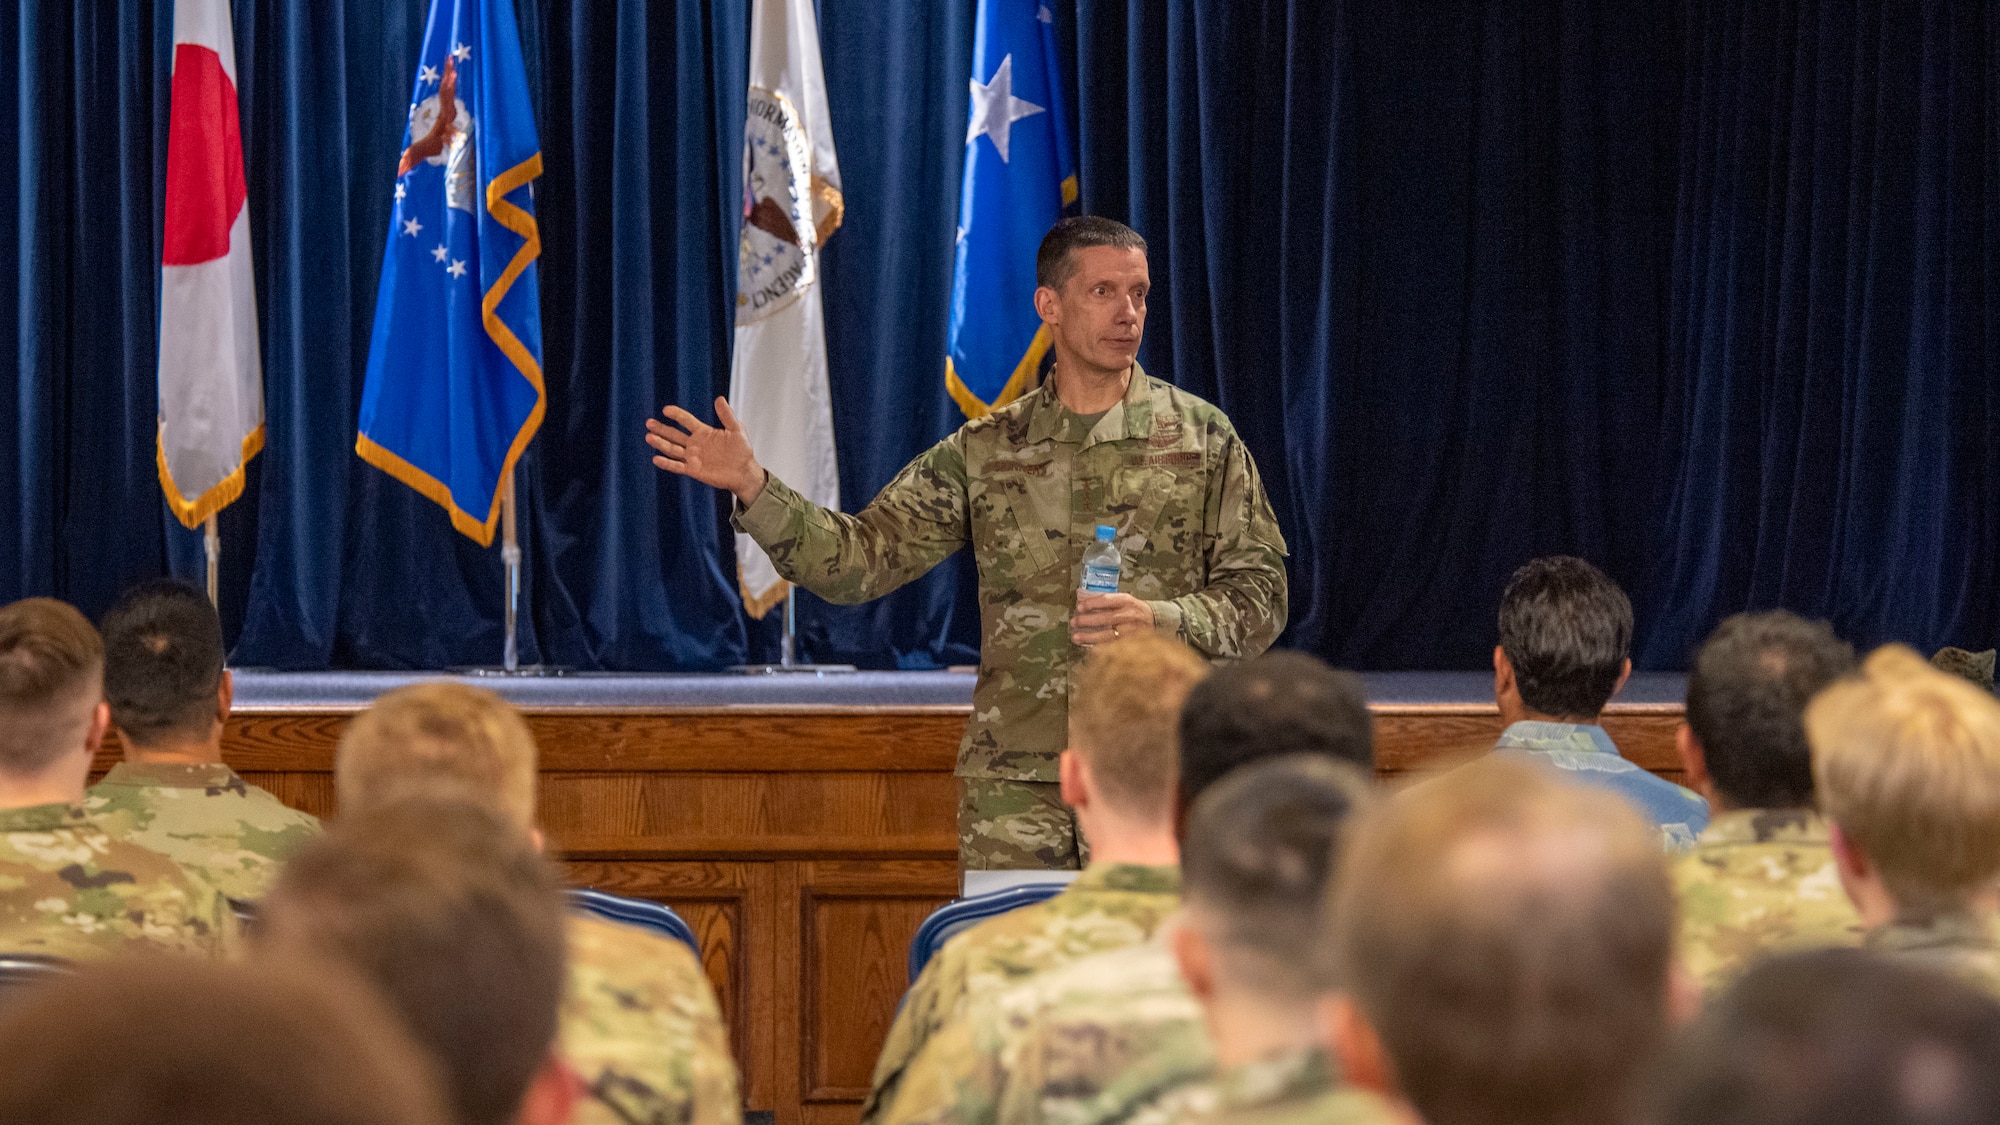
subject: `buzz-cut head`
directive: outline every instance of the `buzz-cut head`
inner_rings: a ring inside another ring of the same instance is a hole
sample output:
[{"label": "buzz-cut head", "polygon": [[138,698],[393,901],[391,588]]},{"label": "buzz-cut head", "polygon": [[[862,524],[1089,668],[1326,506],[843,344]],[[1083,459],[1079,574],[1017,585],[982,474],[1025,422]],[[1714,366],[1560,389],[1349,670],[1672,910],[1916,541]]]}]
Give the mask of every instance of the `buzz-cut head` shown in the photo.
[{"label": "buzz-cut head", "polygon": [[1074,251],[1096,247],[1112,247],[1135,250],[1143,254],[1147,251],[1146,241],[1133,229],[1117,221],[1100,216],[1068,216],[1057,221],[1041,242],[1036,259],[1036,286],[1060,291],[1076,273]]}]

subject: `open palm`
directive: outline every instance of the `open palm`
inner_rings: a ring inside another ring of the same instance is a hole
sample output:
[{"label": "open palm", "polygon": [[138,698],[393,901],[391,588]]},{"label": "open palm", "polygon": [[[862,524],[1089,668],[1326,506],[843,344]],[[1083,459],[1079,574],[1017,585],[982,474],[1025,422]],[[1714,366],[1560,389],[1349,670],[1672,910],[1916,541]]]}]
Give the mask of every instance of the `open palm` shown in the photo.
[{"label": "open palm", "polygon": [[668,422],[648,418],[646,443],[656,451],[652,462],[661,469],[733,492],[744,505],[750,504],[762,490],[766,473],[756,460],[741,425],[726,400],[718,397],[714,403],[721,426],[710,426],[679,406],[667,405],[661,412]]}]

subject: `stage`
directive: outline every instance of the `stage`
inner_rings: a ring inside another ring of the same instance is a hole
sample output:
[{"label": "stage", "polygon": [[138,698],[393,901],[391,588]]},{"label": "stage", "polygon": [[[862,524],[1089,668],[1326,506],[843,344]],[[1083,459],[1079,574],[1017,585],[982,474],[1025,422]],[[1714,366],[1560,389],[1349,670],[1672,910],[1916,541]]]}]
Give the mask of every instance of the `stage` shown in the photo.
[{"label": "stage", "polygon": [[[749,1110],[773,1112],[776,1125],[852,1125],[866,1093],[876,1053],[904,988],[906,944],[925,915],[957,892],[954,756],[970,707],[973,675],[953,672],[859,672],[819,675],[583,674],[557,677],[469,678],[509,699],[525,713],[541,747],[541,818],[553,848],[579,883],[670,903],[694,926],[730,1023]],[[323,816],[333,812],[332,750],[346,719],[382,692],[437,674],[374,672],[299,674],[239,670],[224,752],[233,767],[293,805]],[[1391,781],[1447,766],[1486,750],[1500,730],[1490,672],[1369,674],[1364,677],[1377,724],[1378,773]],[[1637,674],[1608,712],[1604,724],[1629,758],[1678,781],[1672,741],[1685,681],[1678,675]],[[107,746],[100,768],[116,760],[116,746]]]}]

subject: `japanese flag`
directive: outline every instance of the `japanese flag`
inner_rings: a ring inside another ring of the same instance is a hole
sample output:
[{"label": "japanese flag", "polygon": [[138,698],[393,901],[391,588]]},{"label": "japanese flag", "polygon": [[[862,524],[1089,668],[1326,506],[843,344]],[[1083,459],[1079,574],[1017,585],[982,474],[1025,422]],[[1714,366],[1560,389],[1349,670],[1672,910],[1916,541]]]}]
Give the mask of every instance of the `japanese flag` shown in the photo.
[{"label": "japanese flag", "polygon": [[177,0],[174,11],[174,46],[165,194],[159,340],[157,461],[161,484],[170,507],[184,525],[193,528],[242,494],[245,465],[263,445],[263,398],[229,0]]}]

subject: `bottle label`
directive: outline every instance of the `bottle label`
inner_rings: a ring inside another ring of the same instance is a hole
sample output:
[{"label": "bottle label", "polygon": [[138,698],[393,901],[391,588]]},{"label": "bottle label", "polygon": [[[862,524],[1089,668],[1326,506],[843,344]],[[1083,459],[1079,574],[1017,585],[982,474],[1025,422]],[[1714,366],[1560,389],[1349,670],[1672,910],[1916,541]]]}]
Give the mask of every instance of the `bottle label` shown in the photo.
[{"label": "bottle label", "polygon": [[1120,568],[1114,566],[1098,565],[1084,566],[1082,587],[1086,592],[1095,594],[1117,593],[1120,577]]}]

